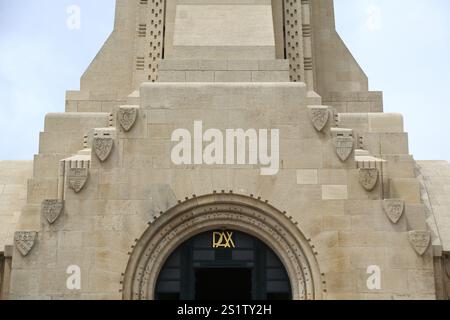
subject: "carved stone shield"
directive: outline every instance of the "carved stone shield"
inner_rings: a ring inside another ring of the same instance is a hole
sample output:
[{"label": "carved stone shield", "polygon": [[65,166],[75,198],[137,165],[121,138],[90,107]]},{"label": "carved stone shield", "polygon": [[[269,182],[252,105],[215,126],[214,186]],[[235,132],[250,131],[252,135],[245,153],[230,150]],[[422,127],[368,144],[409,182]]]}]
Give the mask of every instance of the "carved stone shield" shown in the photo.
[{"label": "carved stone shield", "polygon": [[114,145],[114,139],[111,137],[95,137],[93,143],[93,148],[95,153],[101,162],[103,162],[107,160],[111,153]]},{"label": "carved stone shield", "polygon": [[383,208],[386,214],[392,223],[397,224],[401,217],[402,217],[404,210],[405,204],[404,200],[398,199],[385,199],[383,202]]},{"label": "carved stone shield", "polygon": [[417,253],[421,256],[425,253],[430,245],[431,241],[431,233],[428,231],[411,231],[409,232],[408,233],[408,238],[412,246]]},{"label": "carved stone shield", "polygon": [[378,178],[379,174],[378,169],[374,168],[363,168],[359,169],[359,181],[364,188],[368,191],[372,191],[375,187],[378,181]]},{"label": "carved stone shield", "polygon": [[118,120],[121,126],[125,132],[127,132],[131,130],[131,129],[134,125],[137,119],[138,113],[138,107],[130,106],[122,106],[119,108],[118,115]]},{"label": "carved stone shield", "polygon": [[87,168],[70,168],[67,175],[68,183],[69,187],[76,193],[79,193],[84,187],[88,179],[89,171]]},{"label": "carved stone shield", "polygon": [[308,107],[309,111],[309,115],[314,126],[317,131],[321,132],[325,127],[329,120],[330,114],[329,108],[328,107],[320,106],[314,106],[312,107]]},{"label": "carved stone shield", "polygon": [[62,200],[44,200],[42,204],[42,210],[43,214],[49,223],[49,224],[53,224],[58,218],[61,214],[63,210],[64,206],[64,201]]},{"label": "carved stone shield", "polygon": [[338,136],[334,138],[334,142],[336,147],[337,154],[342,161],[346,161],[349,157],[353,151],[354,145],[354,138],[349,136]]},{"label": "carved stone shield", "polygon": [[18,250],[24,257],[28,255],[34,246],[35,242],[37,238],[37,232],[33,232],[21,231],[15,233],[14,239],[16,247]]}]

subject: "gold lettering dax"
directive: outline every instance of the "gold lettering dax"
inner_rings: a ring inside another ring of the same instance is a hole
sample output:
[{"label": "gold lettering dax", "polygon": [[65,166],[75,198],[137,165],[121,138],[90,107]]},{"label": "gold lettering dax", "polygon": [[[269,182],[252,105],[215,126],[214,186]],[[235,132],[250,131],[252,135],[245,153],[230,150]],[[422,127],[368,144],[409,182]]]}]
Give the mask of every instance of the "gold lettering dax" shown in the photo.
[{"label": "gold lettering dax", "polygon": [[214,249],[225,248],[235,248],[235,244],[233,240],[233,232],[214,232],[213,235],[213,247]]}]

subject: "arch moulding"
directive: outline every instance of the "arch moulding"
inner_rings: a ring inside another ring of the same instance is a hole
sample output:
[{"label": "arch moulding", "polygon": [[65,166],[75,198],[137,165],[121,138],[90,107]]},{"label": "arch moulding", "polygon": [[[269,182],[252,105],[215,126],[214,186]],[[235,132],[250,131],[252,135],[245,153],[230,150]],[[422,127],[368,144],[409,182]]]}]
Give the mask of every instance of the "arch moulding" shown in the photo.
[{"label": "arch moulding", "polygon": [[255,237],[262,241],[276,253],[286,268],[290,281],[294,300],[310,300],[322,298],[322,284],[321,275],[315,255],[309,243],[300,230],[286,215],[269,204],[254,198],[235,194],[227,194],[223,193],[195,197],[177,205],[159,216],[144,233],[136,245],[130,257],[124,277],[123,286],[123,298],[127,300],[153,300],[157,280],[160,272],[165,262],[173,251],[184,242],[198,234],[209,231],[221,229],[230,229],[243,232]]}]

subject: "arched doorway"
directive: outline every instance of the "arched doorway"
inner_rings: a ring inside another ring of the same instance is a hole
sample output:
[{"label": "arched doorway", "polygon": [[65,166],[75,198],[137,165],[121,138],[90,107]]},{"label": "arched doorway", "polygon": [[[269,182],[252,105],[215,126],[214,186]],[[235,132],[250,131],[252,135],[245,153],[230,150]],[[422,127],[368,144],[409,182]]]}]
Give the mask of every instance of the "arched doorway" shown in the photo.
[{"label": "arched doorway", "polygon": [[132,253],[124,275],[123,288],[123,298],[127,300],[154,300],[159,276],[169,258],[181,245],[197,235],[216,230],[231,230],[245,234],[257,239],[267,246],[279,259],[285,268],[291,286],[292,300],[305,300],[322,299],[322,279],[315,255],[308,241],[301,232],[299,228],[285,213],[278,210],[268,203],[252,197],[222,192],[188,199],[162,214],[154,220],[138,241]]},{"label": "arched doorway", "polygon": [[156,287],[155,298],[159,300],[287,300],[292,298],[291,286],[286,270],[280,260],[272,250],[257,238],[238,231],[220,230],[205,232],[190,239],[177,248],[171,255],[164,265],[159,275]]}]

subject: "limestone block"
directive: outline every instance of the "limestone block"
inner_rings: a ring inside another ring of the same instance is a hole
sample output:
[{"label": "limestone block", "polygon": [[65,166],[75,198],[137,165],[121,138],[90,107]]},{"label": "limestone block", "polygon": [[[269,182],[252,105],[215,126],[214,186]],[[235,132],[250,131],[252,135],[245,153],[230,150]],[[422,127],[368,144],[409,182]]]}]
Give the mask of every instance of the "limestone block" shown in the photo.
[{"label": "limestone block", "polygon": [[22,210],[19,221],[18,221],[16,226],[16,230],[39,230],[40,224],[40,213],[41,205],[39,204],[32,204],[34,205],[27,204]]},{"label": "limestone block", "polygon": [[16,299],[25,299],[33,297],[38,295],[39,287],[39,270],[13,269],[11,275],[11,281],[12,285],[10,291],[10,298],[18,297]]},{"label": "limestone block", "polygon": [[17,185],[25,185],[27,181],[32,175],[33,165],[32,161],[0,161],[0,185],[14,184]]},{"label": "limestone block", "polygon": [[68,112],[73,113],[78,111],[78,101],[68,100],[66,100],[65,112]]},{"label": "limestone block", "polygon": [[362,214],[360,215],[355,215],[351,216],[351,229],[355,231],[369,231],[374,230],[374,229],[378,231],[374,226],[374,216],[372,215],[366,214]]},{"label": "limestone block", "polygon": [[339,234],[339,245],[343,247],[385,247],[385,232],[371,232],[361,231],[357,232],[353,231],[340,231]]},{"label": "limestone block", "polygon": [[41,179],[31,179],[28,181],[27,194],[27,202],[30,204],[40,204],[43,200],[48,199],[55,199],[58,194],[57,187],[58,183],[57,182],[57,178],[43,178]]},{"label": "limestone block", "polygon": [[344,205],[345,201],[341,200],[309,200],[311,199],[303,200],[299,200],[295,198],[285,204],[289,212],[297,212],[297,216],[303,219],[308,219],[312,216],[318,216],[331,215],[336,216],[345,214],[345,207]]},{"label": "limestone block", "polygon": [[125,269],[129,259],[129,256],[126,254],[106,249],[96,249],[94,255],[94,268],[97,270],[103,270],[106,272],[123,272]]},{"label": "limestone block", "polygon": [[304,129],[295,124],[277,124],[277,127],[280,131],[280,136],[281,136],[286,139],[298,139],[300,136],[300,131]]},{"label": "limestone block", "polygon": [[78,249],[82,247],[83,239],[83,232],[81,231],[63,231],[58,234],[58,247],[61,249],[71,251],[75,249]]},{"label": "limestone block", "polygon": [[[143,107],[151,109],[174,109],[181,110],[192,109],[205,110],[219,109],[222,111],[231,109],[242,108],[258,111],[266,111],[268,118],[278,113],[278,117],[293,118],[292,124],[297,120],[293,115],[297,114],[299,104],[306,99],[306,88],[304,84],[300,83],[278,83],[274,84],[258,83],[190,83],[178,84],[156,83],[150,84],[144,83],[141,87],[141,96]],[[281,115],[275,106],[279,106],[281,100],[283,103],[285,114]]]},{"label": "limestone block", "polygon": [[[121,249],[120,252],[127,253],[122,247],[128,242],[129,243],[133,241],[133,239],[129,239],[134,236],[135,238],[141,236],[147,228],[148,223],[154,221],[155,215],[151,216],[145,217],[141,215],[129,215],[123,217],[123,223],[122,232],[126,234],[130,238],[125,238],[121,245],[120,243]],[[130,248],[132,244],[128,244],[128,252]],[[108,230],[101,232],[106,232],[110,230]],[[118,231],[111,231],[114,232]]]},{"label": "limestone block", "polygon": [[289,72],[287,71],[253,71],[251,75],[252,81],[255,82],[285,82],[289,81]]},{"label": "limestone block", "polygon": [[[308,199],[313,200],[322,200],[322,189],[320,185],[296,185],[292,186],[290,183],[288,184],[284,181],[280,181],[277,186],[273,191],[271,195],[269,191],[268,197],[269,195],[273,202],[275,197],[272,195],[276,193],[282,195],[279,198],[281,202],[280,205],[284,208],[286,203],[291,199],[293,193],[297,197],[299,201],[307,201]],[[295,175],[292,176],[295,178]]]},{"label": "limestone block", "polygon": [[319,178],[319,182],[320,184],[329,185],[345,185],[348,183],[347,172],[346,170],[340,169],[323,169],[318,171]]},{"label": "limestone block", "polygon": [[83,113],[79,112],[77,113],[51,113],[46,115],[45,122],[45,132],[79,132],[82,134],[93,128],[101,127],[105,127],[109,126],[109,113]]},{"label": "limestone block", "polygon": [[386,154],[405,155],[409,154],[408,134],[398,133],[393,133],[391,134],[380,134],[381,152],[382,154]]},{"label": "limestone block", "polygon": [[158,81],[161,82],[185,82],[186,80],[186,72],[184,71],[160,71],[158,77]]},{"label": "limestone block", "polygon": [[369,131],[373,133],[404,133],[403,117],[401,114],[379,113],[370,113],[368,116]]},{"label": "limestone block", "polygon": [[[357,287],[357,278],[355,273],[347,270],[344,272],[330,272],[326,274],[327,289],[331,294],[333,293],[340,294],[337,299],[347,299],[351,300],[356,299],[355,294]],[[351,294],[347,298],[343,295],[344,293]]]},{"label": "limestone block", "polygon": [[200,60],[198,63],[198,70],[205,71],[216,71],[220,70],[224,71],[228,69],[228,61],[226,60]]},{"label": "limestone block", "polygon": [[422,204],[407,204],[405,208],[405,218],[407,225],[407,231],[422,230],[427,230],[427,224],[426,219],[425,206]]},{"label": "limestone block", "polygon": [[373,101],[371,102],[370,103],[370,112],[373,113],[382,113],[384,109],[382,101]]},{"label": "limestone block", "polygon": [[[386,255],[388,267],[395,269],[407,269],[414,265],[414,258],[413,256],[415,253],[407,247],[401,250],[397,247],[388,247],[386,250]],[[402,235],[407,238],[405,234]]]},{"label": "limestone block", "polygon": [[427,294],[431,295],[436,293],[435,289],[434,272],[431,270],[408,270],[408,279],[409,293]]},{"label": "limestone block", "polygon": [[215,80],[215,76],[213,71],[186,71],[186,81],[189,82],[214,82]]},{"label": "limestone block", "polygon": [[99,199],[125,200],[128,199],[132,198],[132,196],[136,196],[139,194],[139,190],[134,190],[132,195],[132,192],[129,184],[123,183],[125,184],[99,184],[98,189],[98,195]]},{"label": "limestone block", "polygon": [[322,188],[322,199],[325,200],[344,200],[348,199],[348,189],[347,185],[323,185]]},{"label": "limestone block", "polygon": [[[256,169],[251,170],[247,169],[236,169],[231,172],[233,179],[233,184],[236,192],[242,194],[255,194],[258,189],[259,181],[259,176],[260,172]],[[208,187],[210,181],[206,180]],[[199,187],[195,184],[196,189]],[[212,176],[212,173],[209,174]],[[212,189],[212,184],[211,187]]]},{"label": "limestone block", "polygon": [[261,60],[259,61],[258,62],[258,70],[263,71],[289,71],[289,61],[287,60]]},{"label": "limestone block", "polygon": [[391,198],[398,199],[404,199],[407,203],[414,204],[418,204],[421,202],[420,191],[420,187],[419,182],[415,179],[390,179],[389,187],[390,193]]},{"label": "limestone block", "polygon": [[308,170],[297,170],[297,184],[304,185],[313,185],[318,184],[318,170],[310,169]]},{"label": "limestone block", "polygon": [[[126,105],[128,101],[124,100],[119,100],[117,101],[102,101],[101,112],[106,113],[112,114],[114,113],[116,108],[122,105]],[[115,123],[116,121],[116,119],[112,119],[114,120]]]},{"label": "limestone block", "polygon": [[381,155],[381,147],[380,136],[379,134],[367,133],[361,133],[359,136],[362,143],[362,147],[366,150],[369,151],[370,154],[375,155]]},{"label": "limestone block", "polygon": [[170,140],[173,132],[177,129],[177,126],[172,125],[168,124],[149,124],[148,127],[148,131],[149,135],[152,139],[159,140],[159,139],[164,140]]},{"label": "limestone block", "polygon": [[[364,269],[364,276],[367,281],[368,276],[369,276],[366,272],[368,267],[374,265],[378,266],[384,270],[386,266],[385,248],[381,247],[370,248],[358,247],[355,248],[351,248],[350,260],[352,267]],[[367,285],[363,286],[367,289]]]},{"label": "limestone block", "polygon": [[363,132],[368,130],[368,114],[366,113],[339,113],[338,116],[338,120],[339,126],[345,128],[350,128],[359,131],[363,131]]},{"label": "limestone block", "polygon": [[215,82],[251,82],[252,80],[252,72],[250,71],[216,71],[215,74]]},{"label": "limestone block", "polygon": [[152,109],[146,111],[147,115],[146,117],[148,124],[163,124],[167,123],[169,119],[167,115],[167,110],[161,109]]},{"label": "limestone block", "polygon": [[409,155],[395,155],[391,156],[382,156],[387,161],[385,165],[388,176],[392,178],[413,178],[416,176],[415,169],[416,165],[414,159]]},{"label": "limestone block", "polygon": [[270,5],[250,5],[238,4],[204,5],[200,4],[192,5],[184,5],[178,4],[176,8],[173,41],[173,53],[174,57],[187,59],[193,54],[187,54],[183,49],[197,49],[196,56],[201,59],[212,56],[208,49],[220,47],[223,57],[233,58],[233,48],[239,48],[243,55],[253,55],[260,59],[275,59],[275,41],[273,25],[272,9]]},{"label": "limestone block", "polygon": [[348,231],[352,229],[351,218],[348,216],[333,216],[329,215],[331,216],[324,216],[323,219],[323,227],[325,231]]},{"label": "limestone block", "polygon": [[194,71],[199,70],[199,60],[191,60],[185,59],[181,60],[175,59],[164,59],[160,61],[159,66],[159,70],[162,71],[185,71],[189,70]]},{"label": "limestone block", "polygon": [[59,162],[67,156],[63,154],[51,154],[45,155],[36,155],[34,159],[34,178],[43,178],[58,177],[59,171]]},{"label": "limestone block", "polygon": [[143,226],[141,221],[141,234],[134,234],[127,229],[124,228],[123,232],[99,230],[95,231],[87,231],[83,236],[83,247],[102,248],[106,248],[126,253],[130,251],[131,246],[136,238],[138,238],[142,235],[143,229],[147,226]]},{"label": "limestone block", "polygon": [[370,102],[348,102],[347,105],[347,112],[352,113],[367,113],[371,112],[371,106]]},{"label": "limestone block", "polygon": [[87,290],[92,293],[115,292],[119,291],[121,288],[120,280],[121,281],[121,272],[106,272],[102,270],[93,269],[89,271],[89,279],[87,283]]},{"label": "limestone block", "polygon": [[65,132],[62,135],[61,132],[44,132],[40,134],[39,154],[63,154],[67,157],[76,154],[84,148],[84,137],[89,134],[89,130],[84,132]]},{"label": "limestone block", "polygon": [[326,260],[321,261],[321,269],[324,273],[328,274],[330,272],[344,272],[350,270],[352,267],[350,260],[350,256],[349,256],[342,254],[335,254],[335,252],[334,252],[330,254],[329,253],[329,258],[325,259]]},{"label": "limestone block", "polygon": [[284,168],[291,168],[295,169],[298,168],[313,169],[322,168],[322,145],[320,141],[316,139],[312,139],[292,140],[282,139],[280,142],[280,157]]},{"label": "limestone block", "polygon": [[[333,248],[337,247],[338,243],[338,233],[339,232],[331,230],[333,231],[324,231],[313,238],[313,242],[320,252],[322,248],[326,249]],[[337,215],[335,216],[331,216],[335,218],[339,217],[343,217],[341,215]]]},{"label": "limestone block", "polygon": [[249,60],[228,60],[227,65],[227,70],[234,71],[256,71],[260,68],[259,67],[258,61],[254,60],[253,61]]},{"label": "limestone block", "polygon": [[322,97],[315,92],[313,91],[308,91],[307,96],[307,105],[319,105],[317,106],[323,105],[322,101]]},{"label": "limestone block", "polygon": [[89,113],[91,112],[98,113],[102,112],[102,103],[99,101],[93,101],[89,100],[91,101],[78,101],[77,106],[77,112],[84,113]]}]

